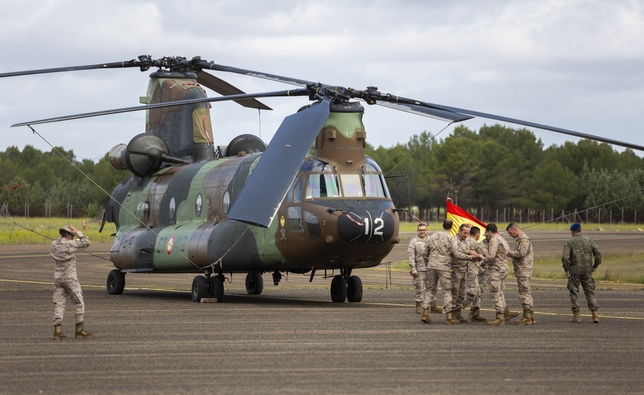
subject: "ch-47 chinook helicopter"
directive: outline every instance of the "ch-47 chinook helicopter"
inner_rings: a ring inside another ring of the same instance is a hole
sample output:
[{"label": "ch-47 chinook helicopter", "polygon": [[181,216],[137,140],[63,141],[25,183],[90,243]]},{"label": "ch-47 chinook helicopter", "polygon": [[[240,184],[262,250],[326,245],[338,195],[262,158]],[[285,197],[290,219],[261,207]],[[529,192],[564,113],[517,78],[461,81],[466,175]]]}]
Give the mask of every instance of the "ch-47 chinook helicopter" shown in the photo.
[{"label": "ch-47 chinook helicopter", "polygon": [[[263,289],[263,273],[271,273],[276,286],[285,272],[310,274],[310,281],[318,271],[332,277],[330,291],[333,302],[361,302],[363,292],[361,279],[352,274],[353,269],[377,266],[398,242],[399,219],[380,167],[364,153],[366,134],[362,121],[364,109],[359,101],[386,106],[451,122],[460,122],[477,116],[537,128],[641,150],[641,146],[536,123],[385,94],[373,87],[357,90],[217,64],[199,58],[166,57],[158,59],[140,55],[137,59],[121,62],[5,73],[1,77],[80,70],[133,67],[146,71],[154,67],[143,106],[67,116],[20,123],[12,126],[24,126],[147,109],[146,132],[110,149],[110,162],[118,169],[131,171],[133,176],[115,188],[105,212],[104,221],[114,222],[117,230],[109,256],[115,267],[107,277],[107,289],[110,294],[120,294],[124,291],[126,273],[198,273],[192,284],[192,301],[208,297],[223,300],[225,274],[246,273],[245,285],[248,294],[260,294]],[[256,98],[307,96],[312,102],[284,120],[269,145],[252,135],[241,135],[223,147],[214,145],[208,103],[227,100],[255,109],[269,109]],[[268,79],[298,86],[292,90],[246,94],[204,70],[227,72]],[[208,99],[201,85],[224,95]]]}]

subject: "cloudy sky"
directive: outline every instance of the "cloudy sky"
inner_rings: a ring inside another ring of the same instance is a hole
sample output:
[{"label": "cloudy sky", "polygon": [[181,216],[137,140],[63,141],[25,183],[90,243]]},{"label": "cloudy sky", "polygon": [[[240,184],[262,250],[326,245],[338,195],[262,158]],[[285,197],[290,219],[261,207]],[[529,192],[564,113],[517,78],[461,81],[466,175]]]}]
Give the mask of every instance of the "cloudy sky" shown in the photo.
[{"label": "cloudy sky", "polygon": [[[164,1],[114,0],[108,1],[26,0],[4,3],[0,15],[0,72],[80,65],[127,60],[146,53],[157,59],[166,56],[200,57],[217,63],[360,89],[375,85],[383,92],[421,100],[532,121],[644,145],[644,0],[584,1],[580,0],[470,1],[342,1]],[[137,105],[146,91],[148,72],[142,73],[137,69],[87,71],[0,79],[0,149],[30,145],[47,152],[50,146],[27,128],[10,128],[11,124],[42,118]],[[126,143],[135,135],[144,131],[144,111],[34,127],[51,144],[73,150],[78,159],[98,160],[115,144]],[[254,133],[269,141],[283,119],[308,101],[304,98],[263,99],[274,111],[259,113],[230,103],[213,104],[212,116],[216,144],[226,144],[239,133]],[[367,106],[364,120],[371,145],[390,147],[424,131],[438,133],[446,123],[377,106]],[[221,77],[247,92],[288,89],[288,86],[253,78],[219,73]],[[533,130],[546,146],[575,139],[544,131]],[[463,123],[473,129],[495,122],[478,118]],[[438,136],[446,138],[453,129],[452,125]]]}]

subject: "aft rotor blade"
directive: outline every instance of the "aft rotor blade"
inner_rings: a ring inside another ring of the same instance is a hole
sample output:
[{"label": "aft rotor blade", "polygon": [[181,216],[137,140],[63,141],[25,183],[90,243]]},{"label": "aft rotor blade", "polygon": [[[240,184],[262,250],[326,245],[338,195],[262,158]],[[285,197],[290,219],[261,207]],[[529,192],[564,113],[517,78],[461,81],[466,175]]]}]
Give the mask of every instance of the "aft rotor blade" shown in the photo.
[{"label": "aft rotor blade", "polygon": [[204,63],[206,62],[198,64],[202,67],[207,69],[234,73],[279,82],[303,87],[314,82],[284,76],[245,69],[229,66],[222,65],[210,62]]},{"label": "aft rotor blade", "polygon": [[327,119],[330,112],[329,98],[312,105],[307,109],[296,113],[285,118],[252,172],[228,214],[228,218],[268,228],[271,224],[283,199],[309,150]]},{"label": "aft rotor blade", "polygon": [[[244,94],[244,92],[225,81],[213,75],[203,71],[197,72],[197,82],[224,96]],[[233,100],[244,107],[262,110],[272,110],[272,109],[259,101],[254,99],[243,99],[241,100]]]},{"label": "aft rotor blade", "polygon": [[380,101],[376,101],[378,105],[389,108],[414,114],[428,117],[448,122],[459,122],[474,118],[472,116],[450,111],[448,111],[432,108],[423,107],[418,105],[386,102]]},{"label": "aft rotor blade", "polygon": [[86,65],[65,67],[41,69],[22,71],[4,73],[0,73],[0,78],[20,76],[52,73],[74,71],[98,69],[123,68],[132,67],[141,67],[141,63],[137,60],[129,60],[127,61],[95,64],[91,65]]},{"label": "aft rotor blade", "polygon": [[224,96],[208,98],[202,98],[178,101],[150,104],[142,106],[138,106],[107,110],[64,116],[49,118],[38,120],[23,122],[11,125],[11,127],[16,127],[57,122],[86,118],[145,110],[183,105],[197,104],[209,102],[216,102],[249,99],[260,97],[275,97],[298,96],[308,96],[308,90],[304,89],[269,92],[245,94]]}]

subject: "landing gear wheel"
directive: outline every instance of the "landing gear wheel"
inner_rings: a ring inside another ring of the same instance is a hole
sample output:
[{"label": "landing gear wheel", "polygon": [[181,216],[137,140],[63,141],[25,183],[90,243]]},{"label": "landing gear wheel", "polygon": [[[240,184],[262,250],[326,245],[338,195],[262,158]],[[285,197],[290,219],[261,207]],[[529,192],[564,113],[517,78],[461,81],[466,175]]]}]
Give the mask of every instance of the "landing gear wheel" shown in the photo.
[{"label": "landing gear wheel", "polygon": [[222,302],[224,297],[224,275],[217,275],[213,276],[209,279],[210,283],[210,289],[211,291],[210,296],[218,300],[216,302]]},{"label": "landing gear wheel", "polygon": [[251,272],[247,274],[245,282],[246,290],[249,295],[258,295],[262,293],[263,289],[263,278],[261,273],[255,272]]},{"label": "landing gear wheel", "polygon": [[208,283],[207,279],[203,276],[196,276],[193,280],[192,285],[192,289],[191,294],[193,302],[199,302],[202,298],[206,298],[209,296],[208,287]]},{"label": "landing gear wheel", "polygon": [[357,276],[350,276],[347,285],[347,300],[350,302],[361,302],[363,294],[363,288],[361,279]]},{"label": "landing gear wheel", "polygon": [[338,275],[339,276],[334,276],[332,281],[330,290],[331,296],[332,301],[338,303],[342,303],[346,300],[347,296],[347,282],[344,276]]},{"label": "landing gear wheel", "polygon": [[113,269],[108,275],[107,280],[107,290],[109,294],[115,295],[119,295],[123,292],[125,284],[125,273],[124,273],[117,269]]}]

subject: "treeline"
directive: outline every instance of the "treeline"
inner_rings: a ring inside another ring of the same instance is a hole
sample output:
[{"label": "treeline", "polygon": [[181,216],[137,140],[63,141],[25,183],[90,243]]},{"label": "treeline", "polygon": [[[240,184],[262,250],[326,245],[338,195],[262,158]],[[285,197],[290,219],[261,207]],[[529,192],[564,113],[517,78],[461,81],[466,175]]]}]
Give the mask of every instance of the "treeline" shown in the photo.
[{"label": "treeline", "polygon": [[119,171],[112,167],[107,154],[96,163],[88,159],[78,161],[73,152],[57,147],[48,152],[43,152],[31,146],[27,146],[21,151],[16,147],[10,147],[0,155],[0,205],[7,209],[12,216],[24,216],[27,209],[30,216],[67,216],[70,209],[74,217],[84,216],[93,217],[109,202],[109,196],[99,189],[88,177],[109,193],[120,183],[132,175],[126,171]]},{"label": "treeline", "polygon": [[[581,140],[577,143],[567,142],[562,145],[553,145],[545,149],[543,144],[530,130],[509,128],[498,125],[484,126],[477,132],[459,125],[448,138],[436,140],[427,133],[412,137],[409,142],[389,148],[367,146],[367,153],[379,163],[385,174],[395,205],[402,208],[418,207],[422,219],[429,218],[428,209],[444,207],[446,196],[458,201],[458,205],[472,211],[483,220],[494,221],[497,211],[508,213],[507,221],[515,221],[520,214],[526,221],[528,211],[532,213],[532,221],[541,221],[544,210],[548,220],[552,211],[558,217],[564,209],[567,213],[594,208],[588,212],[590,221],[607,222],[612,211],[613,221],[624,211],[626,221],[633,222],[637,211],[644,218],[644,160],[629,149],[619,153],[609,145],[589,140]],[[586,212],[579,215],[582,220],[586,219]]]},{"label": "treeline", "polygon": [[[459,125],[448,138],[436,140],[425,132],[412,137],[409,142],[388,148],[367,146],[367,153],[378,162],[385,174],[394,203],[400,208],[417,207],[421,218],[429,218],[429,209],[444,208],[448,196],[483,220],[494,221],[497,210],[508,215],[507,220],[516,220],[520,214],[525,221],[530,210],[533,221],[541,221],[542,212],[561,214],[562,210],[571,212],[600,207],[589,212],[589,221],[607,222],[611,211],[616,220],[624,209],[626,221],[632,222],[636,212],[644,219],[644,160],[629,149],[619,153],[609,145],[587,140],[544,148],[543,143],[529,130],[494,125],[483,127],[477,132]],[[6,204],[11,215],[22,217],[27,203],[30,216],[66,216],[71,204],[74,216],[95,216],[109,200],[108,196],[90,181],[88,177],[109,193],[117,185],[131,176],[131,172],[114,170],[107,154],[96,163],[87,159],[78,162],[73,152],[58,147],[46,153],[27,145],[22,151],[15,147],[10,147],[0,155],[0,206]],[[580,218],[586,220],[585,212]]]}]

